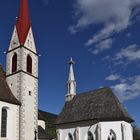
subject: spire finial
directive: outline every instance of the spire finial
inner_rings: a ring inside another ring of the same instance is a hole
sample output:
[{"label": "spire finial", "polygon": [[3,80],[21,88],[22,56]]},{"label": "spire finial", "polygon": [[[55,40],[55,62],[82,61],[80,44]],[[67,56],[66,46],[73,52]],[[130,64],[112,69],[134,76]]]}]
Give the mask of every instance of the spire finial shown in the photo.
[{"label": "spire finial", "polygon": [[75,64],[75,63],[72,58],[71,56],[69,63],[70,64]]},{"label": "spire finial", "polygon": [[20,45],[24,45],[26,38],[30,28],[30,22],[29,13],[28,4],[28,0],[21,0],[20,3],[20,7],[19,14],[16,25],[18,35],[20,43]]},{"label": "spire finial", "polygon": [[66,96],[66,101],[69,101],[73,99],[73,98],[76,94],[76,83],[74,75],[73,67],[73,63],[74,65],[75,63],[72,58],[71,56],[69,63],[70,65],[69,76],[67,84],[68,92]]}]

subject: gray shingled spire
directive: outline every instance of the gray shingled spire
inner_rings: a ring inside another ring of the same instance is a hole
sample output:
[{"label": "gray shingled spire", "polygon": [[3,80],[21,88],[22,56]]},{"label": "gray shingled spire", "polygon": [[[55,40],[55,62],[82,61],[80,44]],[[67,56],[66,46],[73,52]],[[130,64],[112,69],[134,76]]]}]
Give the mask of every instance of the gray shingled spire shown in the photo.
[{"label": "gray shingled spire", "polygon": [[69,101],[73,99],[73,98],[76,94],[76,82],[74,77],[73,64],[75,64],[75,63],[72,59],[71,57],[69,64],[70,66],[69,76],[67,84],[68,92],[66,96],[66,101]]}]

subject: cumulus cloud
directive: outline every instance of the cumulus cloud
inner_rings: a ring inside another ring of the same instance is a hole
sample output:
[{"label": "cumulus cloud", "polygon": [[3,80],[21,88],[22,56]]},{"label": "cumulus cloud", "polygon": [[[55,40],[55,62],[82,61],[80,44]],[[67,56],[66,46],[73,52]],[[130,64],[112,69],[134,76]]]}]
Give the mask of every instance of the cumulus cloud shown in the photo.
[{"label": "cumulus cloud", "polygon": [[99,31],[92,37],[87,41],[86,45],[90,46],[91,45],[95,43],[98,43],[109,38],[115,33],[121,32],[122,31],[128,27],[130,24],[131,26],[132,19],[138,12],[140,10],[137,10],[140,5],[140,0],[75,0],[75,6],[74,4],[75,10],[75,16],[77,19],[77,23],[69,28],[72,33],[75,33],[82,29],[89,27],[90,25],[101,24],[103,28]]},{"label": "cumulus cloud", "polygon": [[105,80],[110,81],[120,80],[121,79],[120,75],[116,74],[112,74],[108,76],[105,78]]},{"label": "cumulus cloud", "polygon": [[126,61],[128,63],[135,61],[136,61],[140,60],[140,47],[138,45],[134,44],[130,45],[128,47],[124,48],[121,49],[120,52],[117,53],[114,59],[116,62],[122,62]]},{"label": "cumulus cloud", "polygon": [[124,101],[133,99],[139,96],[140,96],[140,85],[139,87],[140,83],[140,75],[136,75],[138,76],[134,76],[132,77],[126,78],[125,82],[122,82],[118,84],[112,86],[112,88],[121,101]]},{"label": "cumulus cloud", "polygon": [[[107,40],[103,40],[99,43],[95,45],[95,49],[91,49],[91,52],[96,55],[97,53],[98,55],[98,53],[111,48],[112,46],[113,40],[111,39],[105,39]],[[88,45],[88,44],[87,43],[87,45]]]}]

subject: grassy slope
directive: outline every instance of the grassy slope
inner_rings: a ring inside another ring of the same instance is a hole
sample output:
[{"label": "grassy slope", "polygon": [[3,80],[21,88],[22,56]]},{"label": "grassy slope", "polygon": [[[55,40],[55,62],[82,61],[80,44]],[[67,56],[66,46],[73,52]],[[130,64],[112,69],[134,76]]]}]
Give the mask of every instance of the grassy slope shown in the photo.
[{"label": "grassy slope", "polygon": [[58,115],[50,113],[43,111],[39,110],[41,114],[44,118],[46,121],[46,129],[47,133],[53,138],[56,138],[56,129],[54,124],[56,120],[57,116]]}]

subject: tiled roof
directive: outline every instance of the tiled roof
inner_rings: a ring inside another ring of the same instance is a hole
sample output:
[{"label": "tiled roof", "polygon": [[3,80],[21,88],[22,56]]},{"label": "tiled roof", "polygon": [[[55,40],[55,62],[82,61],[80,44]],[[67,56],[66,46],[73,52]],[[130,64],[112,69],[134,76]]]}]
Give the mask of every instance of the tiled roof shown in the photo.
[{"label": "tiled roof", "polygon": [[38,120],[41,120],[46,121],[46,120],[43,115],[42,115],[40,110],[38,110]]},{"label": "tiled roof", "polygon": [[75,96],[72,101],[70,101],[66,102],[60,114],[57,119],[57,123],[55,124],[62,124],[76,122],[92,120],[101,121],[115,121],[124,120],[128,122],[132,122],[133,121],[131,117],[129,116],[127,112],[123,107],[121,103],[120,103],[118,99],[115,95],[110,88],[102,88],[100,89],[99,89],[83,93]]},{"label": "tiled roof", "polygon": [[38,136],[39,140],[51,140],[50,136],[48,135],[44,129],[40,126],[38,126]]},{"label": "tiled roof", "polygon": [[0,101],[2,101],[13,104],[20,105],[21,104],[15,97],[11,91],[5,79],[4,78],[4,72],[1,65],[0,66]]}]

